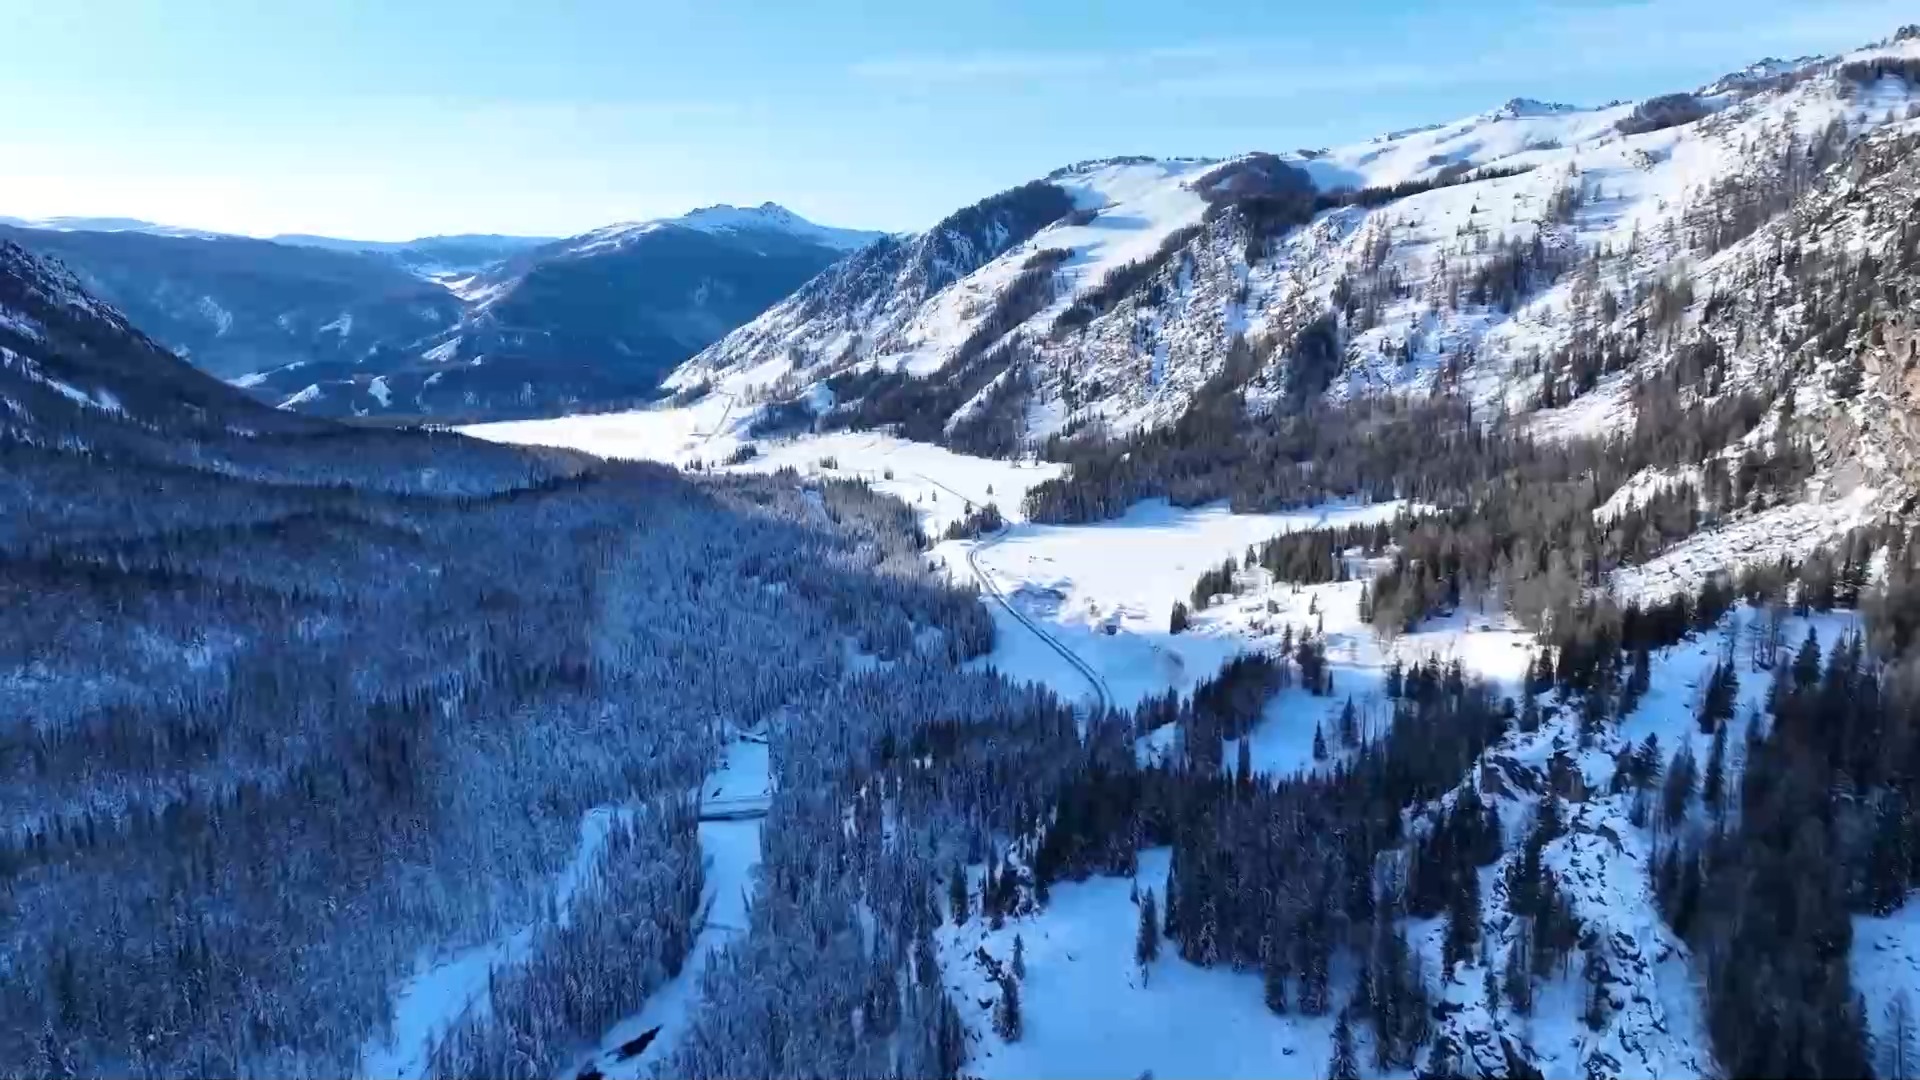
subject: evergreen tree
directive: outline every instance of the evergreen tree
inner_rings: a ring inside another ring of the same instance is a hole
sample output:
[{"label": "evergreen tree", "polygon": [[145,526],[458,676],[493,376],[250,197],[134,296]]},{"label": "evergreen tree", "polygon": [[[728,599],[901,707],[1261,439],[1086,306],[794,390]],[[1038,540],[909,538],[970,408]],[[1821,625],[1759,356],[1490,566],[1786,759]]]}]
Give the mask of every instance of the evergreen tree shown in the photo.
[{"label": "evergreen tree", "polygon": [[994,1013],[994,1027],[997,1034],[1005,1041],[1010,1043],[1019,1042],[1023,1035],[1023,1020],[1019,996],[1019,982],[1011,977],[1002,977],[999,981],[1001,996]]},{"label": "evergreen tree", "polygon": [[1328,750],[1323,731],[1320,724],[1316,722],[1312,746],[1312,753],[1315,760],[1320,761],[1326,760],[1328,756]]},{"label": "evergreen tree", "polygon": [[1533,1001],[1533,985],[1530,967],[1530,954],[1532,950],[1532,919],[1518,918],[1515,938],[1506,955],[1503,972],[1504,992],[1514,1011],[1523,1016],[1531,1014]]},{"label": "evergreen tree", "polygon": [[1278,1015],[1285,1015],[1289,1012],[1286,967],[1284,959],[1284,946],[1276,941],[1270,948],[1262,967],[1264,1001],[1269,1010]]},{"label": "evergreen tree", "polygon": [[1135,955],[1136,963],[1144,969],[1153,963],[1158,957],[1160,944],[1160,929],[1157,912],[1157,906],[1153,892],[1149,889],[1143,895],[1139,908]]},{"label": "evergreen tree", "polygon": [[1179,904],[1180,894],[1178,890],[1181,861],[1179,857],[1179,848],[1177,844],[1170,855],[1167,874],[1163,889],[1164,903],[1164,912],[1160,920],[1160,930],[1169,937],[1178,937],[1184,933],[1181,908]]},{"label": "evergreen tree", "polygon": [[1456,869],[1447,907],[1448,922],[1443,942],[1443,958],[1450,972],[1454,965],[1468,961],[1473,955],[1480,939],[1481,918],[1479,873],[1472,865],[1468,864]]},{"label": "evergreen tree", "polygon": [[1880,1067],[1879,1080],[1914,1080],[1920,1073],[1920,1031],[1907,993],[1903,990],[1896,993],[1887,1004],[1879,1049]]},{"label": "evergreen tree", "polygon": [[1531,733],[1538,730],[1541,720],[1540,710],[1537,697],[1530,684],[1524,693],[1522,706],[1518,722],[1519,730],[1524,733]]},{"label": "evergreen tree", "polygon": [[949,900],[953,921],[956,926],[964,926],[969,915],[969,889],[964,865],[956,859],[949,877]]},{"label": "evergreen tree", "polygon": [[1702,797],[1704,803],[1716,818],[1723,816],[1725,795],[1727,726],[1723,723],[1717,727],[1703,778]]},{"label": "evergreen tree", "polygon": [[1876,809],[1874,835],[1867,863],[1866,881],[1867,903],[1875,915],[1889,915],[1905,903],[1915,856],[1915,828],[1906,799],[1897,789],[1882,796]]},{"label": "evergreen tree", "polygon": [[1026,966],[1024,960],[1024,943],[1021,935],[1016,934],[1013,945],[1012,966],[1012,973],[1016,979],[1024,979],[1026,975]]},{"label": "evergreen tree", "polygon": [[1810,625],[1806,637],[1796,653],[1791,668],[1791,677],[1796,687],[1803,691],[1809,689],[1818,683],[1821,671],[1821,655],[1817,634]]},{"label": "evergreen tree", "polygon": [[1662,806],[1664,820],[1669,827],[1677,826],[1683,818],[1694,791],[1696,769],[1695,760],[1689,746],[1683,744],[1677,751],[1667,770],[1663,791]]},{"label": "evergreen tree", "polygon": [[1342,1008],[1339,1013],[1332,1037],[1332,1050],[1326,1073],[1328,1080],[1359,1080],[1360,1074],[1348,1017],[1348,1009]]},{"label": "evergreen tree", "polygon": [[1604,961],[1600,953],[1601,947],[1596,938],[1593,944],[1586,949],[1583,972],[1586,984],[1585,1001],[1582,1012],[1582,1019],[1590,1030],[1597,1032],[1604,1028],[1610,1013],[1610,1005],[1606,984],[1606,971]]}]

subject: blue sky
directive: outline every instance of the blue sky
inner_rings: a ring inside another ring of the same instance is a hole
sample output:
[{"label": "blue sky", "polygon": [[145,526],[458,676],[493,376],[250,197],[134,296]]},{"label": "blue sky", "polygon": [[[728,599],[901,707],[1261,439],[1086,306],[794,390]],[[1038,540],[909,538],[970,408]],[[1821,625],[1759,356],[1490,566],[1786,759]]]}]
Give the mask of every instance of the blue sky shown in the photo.
[{"label": "blue sky", "polygon": [[1884,36],[1916,15],[1911,0],[1562,0],[1556,3],[1447,0],[1182,0],[736,3],[725,0],[336,0],[314,4],[189,0],[0,0],[0,215],[120,215],[261,235],[290,230],[379,239],[462,231],[569,234],[613,221],[671,215],[702,204],[777,201],[824,223],[892,229],[922,228],[950,209],[1078,159],[1124,153],[1211,155],[1331,144],[1481,111],[1516,95],[1591,104],[1691,87],[1761,56],[1835,51]]}]

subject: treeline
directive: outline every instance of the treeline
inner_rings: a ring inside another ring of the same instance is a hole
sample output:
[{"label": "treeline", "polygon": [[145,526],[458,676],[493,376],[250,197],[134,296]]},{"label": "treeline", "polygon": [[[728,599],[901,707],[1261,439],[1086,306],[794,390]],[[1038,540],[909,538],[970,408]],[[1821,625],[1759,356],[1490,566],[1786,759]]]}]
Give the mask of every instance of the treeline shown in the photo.
[{"label": "treeline", "polygon": [[1911,86],[1920,84],[1920,58],[1908,56],[1878,56],[1839,65],[1838,72],[1839,77],[1858,83],[1871,84],[1889,77],[1898,79]]},{"label": "treeline", "polygon": [[[1200,234],[1202,226],[1194,225],[1175,229],[1165,237],[1150,256],[1124,263],[1109,270],[1095,286],[1083,293],[1055,319],[1052,332],[1056,337],[1084,326],[1109,311],[1155,275]],[[1157,305],[1161,298],[1156,294],[1148,299],[1149,305]]]},{"label": "treeline", "polygon": [[1694,122],[1709,115],[1710,111],[1696,95],[1682,92],[1657,96],[1638,103],[1630,114],[1616,121],[1614,126],[1621,134],[1629,136],[1647,133]]},{"label": "treeline", "polygon": [[[1370,621],[1393,633],[1472,595],[1499,595],[1527,625],[1542,626],[1618,567],[1647,559],[1710,518],[1791,495],[1814,468],[1808,449],[1784,436],[1749,448],[1731,468],[1715,458],[1702,471],[1702,485],[1668,483],[1598,521],[1594,515],[1625,482],[1644,471],[1681,468],[1746,435],[1767,415],[1766,398],[1744,394],[1691,402],[1665,379],[1645,382],[1636,390],[1634,427],[1624,436],[1537,443],[1525,434],[1482,427],[1464,404],[1455,401],[1319,403],[1261,418],[1247,417],[1235,392],[1200,398],[1176,424],[1113,444],[1054,445],[1073,465],[1068,477],[1039,484],[1028,493],[1027,514],[1034,520],[1074,520],[1116,513],[1141,498],[1163,495],[1184,506],[1227,498],[1240,511],[1273,510],[1334,500],[1408,497],[1437,507],[1436,512],[1404,515],[1390,525],[1390,535],[1351,536],[1370,554],[1392,549],[1392,562],[1370,583]],[[1332,536],[1315,533],[1274,541],[1272,571],[1291,580],[1322,581],[1339,572]],[[1231,569],[1222,567],[1195,584],[1194,607],[1231,588]]]},{"label": "treeline", "polygon": [[1318,213],[1347,207],[1374,208],[1431,191],[1479,182],[1522,175],[1534,169],[1533,165],[1474,167],[1464,161],[1443,166],[1431,177],[1404,181],[1391,185],[1334,188],[1326,191],[1290,190],[1255,193],[1217,201],[1208,209],[1208,220],[1231,211],[1240,216],[1245,228],[1244,254],[1249,264],[1267,257],[1271,240],[1287,230],[1311,222]]},{"label": "treeline", "polygon": [[[1430,1031],[1429,980],[1403,929],[1414,887],[1400,849],[1407,840],[1402,810],[1437,798],[1457,785],[1470,763],[1511,723],[1511,716],[1456,666],[1416,665],[1396,684],[1390,721],[1378,742],[1357,744],[1348,757],[1311,776],[1278,778],[1219,767],[1217,738],[1188,734],[1188,755],[1145,770],[1131,767],[1131,753],[1083,776],[1063,794],[1046,826],[1036,865],[1048,868],[1045,877],[1114,872],[1115,861],[1138,844],[1172,844],[1173,854],[1158,913],[1166,937],[1191,964],[1261,971],[1266,1005],[1276,1013],[1343,1014],[1370,1025],[1376,1068],[1411,1068]],[[1344,995],[1334,974],[1341,966],[1360,970]],[[1167,706],[1148,703],[1142,714],[1165,713]],[[1478,932],[1478,912],[1459,932]],[[1260,683],[1242,681],[1250,698]],[[1213,745],[1213,757],[1194,750]]]}]

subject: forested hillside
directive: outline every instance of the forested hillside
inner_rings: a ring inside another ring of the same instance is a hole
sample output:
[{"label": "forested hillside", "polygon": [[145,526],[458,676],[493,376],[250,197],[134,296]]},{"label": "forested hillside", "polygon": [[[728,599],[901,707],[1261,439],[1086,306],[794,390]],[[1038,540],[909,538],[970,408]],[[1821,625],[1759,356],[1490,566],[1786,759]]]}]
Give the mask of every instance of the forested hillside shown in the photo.
[{"label": "forested hillside", "polygon": [[[187,367],[83,292],[63,269],[9,246],[0,250],[0,400],[8,527],[0,538],[6,726],[1,730],[0,949],[7,966],[0,1072],[9,1075],[352,1075],[391,1020],[390,991],[421,961],[524,924],[538,927],[529,976],[435,1059],[443,1074],[505,1075],[489,1040],[509,1040],[516,1074],[548,1071],[680,967],[699,912],[700,876],[689,793],[730,734],[791,713],[799,742],[819,746],[829,713],[838,739],[880,736],[840,722],[831,705],[850,691],[870,695],[898,734],[938,717],[899,709],[885,686],[901,682],[953,712],[946,724],[1002,723],[1056,706],[952,666],[986,647],[992,631],[974,600],[923,578],[911,516],[854,485],[803,488],[790,478],[695,483],[657,466],[618,466],[503,448],[444,434],[354,431],[268,409]],[[586,816],[598,807],[626,815],[574,891],[565,928],[542,917],[547,882],[572,856]],[[885,664],[873,691],[838,689],[856,655]],[[549,979],[567,979],[567,1005],[555,1013]]]}]

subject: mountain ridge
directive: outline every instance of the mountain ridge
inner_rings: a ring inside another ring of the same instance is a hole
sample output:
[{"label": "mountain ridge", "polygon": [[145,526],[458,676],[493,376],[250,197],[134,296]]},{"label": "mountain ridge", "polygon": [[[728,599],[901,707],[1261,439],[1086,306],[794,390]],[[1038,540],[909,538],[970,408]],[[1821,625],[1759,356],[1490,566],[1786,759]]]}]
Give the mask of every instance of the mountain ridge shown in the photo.
[{"label": "mountain ridge", "polygon": [[643,400],[654,391],[659,375],[843,254],[883,234],[819,226],[774,203],[751,208],[705,207],[674,218],[606,228],[565,239],[469,234],[380,243],[298,235],[259,239],[185,230],[127,219],[64,219],[0,227],[1,234],[67,261],[89,285],[190,360],[273,404],[323,415],[462,418],[526,415]]}]

